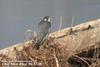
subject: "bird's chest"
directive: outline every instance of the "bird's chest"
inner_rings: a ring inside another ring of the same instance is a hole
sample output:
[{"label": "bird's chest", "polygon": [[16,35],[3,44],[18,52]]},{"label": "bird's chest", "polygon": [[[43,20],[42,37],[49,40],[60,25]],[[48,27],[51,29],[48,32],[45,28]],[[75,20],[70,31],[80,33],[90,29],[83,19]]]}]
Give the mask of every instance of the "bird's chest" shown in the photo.
[{"label": "bird's chest", "polygon": [[49,26],[50,25],[46,22],[42,23],[38,26],[39,29],[38,30],[42,32],[43,31],[44,31],[48,30]]},{"label": "bird's chest", "polygon": [[40,36],[43,36],[48,33],[49,25],[47,22],[45,22],[38,25],[38,33],[36,33]]}]

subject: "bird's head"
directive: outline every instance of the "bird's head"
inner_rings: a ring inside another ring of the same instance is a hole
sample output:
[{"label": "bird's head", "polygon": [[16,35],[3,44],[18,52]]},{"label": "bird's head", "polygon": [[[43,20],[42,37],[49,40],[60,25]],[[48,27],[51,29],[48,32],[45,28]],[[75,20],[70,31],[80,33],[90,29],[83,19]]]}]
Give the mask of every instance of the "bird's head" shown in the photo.
[{"label": "bird's head", "polygon": [[42,21],[51,22],[51,20],[50,16],[46,16],[42,19],[44,20]]}]

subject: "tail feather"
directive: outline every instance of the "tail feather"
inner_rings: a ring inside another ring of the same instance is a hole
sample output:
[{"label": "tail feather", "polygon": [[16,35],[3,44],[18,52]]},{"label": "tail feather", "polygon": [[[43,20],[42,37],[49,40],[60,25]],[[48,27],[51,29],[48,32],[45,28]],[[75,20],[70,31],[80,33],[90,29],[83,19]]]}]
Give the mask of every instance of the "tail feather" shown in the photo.
[{"label": "tail feather", "polygon": [[45,40],[45,37],[41,42],[40,40],[36,43],[35,47],[36,49],[40,49],[40,46],[43,45],[43,44]]},{"label": "tail feather", "polygon": [[38,43],[35,44],[37,45],[33,46],[37,49],[41,48],[40,47],[40,44]]}]

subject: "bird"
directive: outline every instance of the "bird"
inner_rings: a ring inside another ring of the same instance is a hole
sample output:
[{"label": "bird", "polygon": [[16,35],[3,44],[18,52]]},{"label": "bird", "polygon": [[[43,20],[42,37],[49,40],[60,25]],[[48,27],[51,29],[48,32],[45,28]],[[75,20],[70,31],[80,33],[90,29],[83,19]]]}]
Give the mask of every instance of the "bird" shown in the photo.
[{"label": "bird", "polygon": [[36,32],[37,36],[37,40],[36,45],[35,45],[37,49],[39,49],[41,45],[42,45],[44,40],[48,37],[48,35],[50,32],[51,24],[51,20],[50,16],[46,16],[38,23],[38,27]]}]

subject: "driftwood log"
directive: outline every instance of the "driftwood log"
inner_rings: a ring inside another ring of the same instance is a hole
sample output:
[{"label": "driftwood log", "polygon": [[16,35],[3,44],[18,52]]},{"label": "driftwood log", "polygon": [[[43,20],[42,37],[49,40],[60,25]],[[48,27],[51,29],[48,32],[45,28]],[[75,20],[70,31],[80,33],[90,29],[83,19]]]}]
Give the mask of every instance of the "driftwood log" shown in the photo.
[{"label": "driftwood log", "polygon": [[14,45],[4,49],[0,50],[0,67],[5,67],[9,66],[16,67],[100,67],[100,20],[95,20],[91,21],[84,23],[81,24],[70,28],[66,28],[52,33],[50,33],[49,38],[46,40],[45,41],[39,50],[34,49],[35,41],[30,41],[24,42],[17,44]]}]

